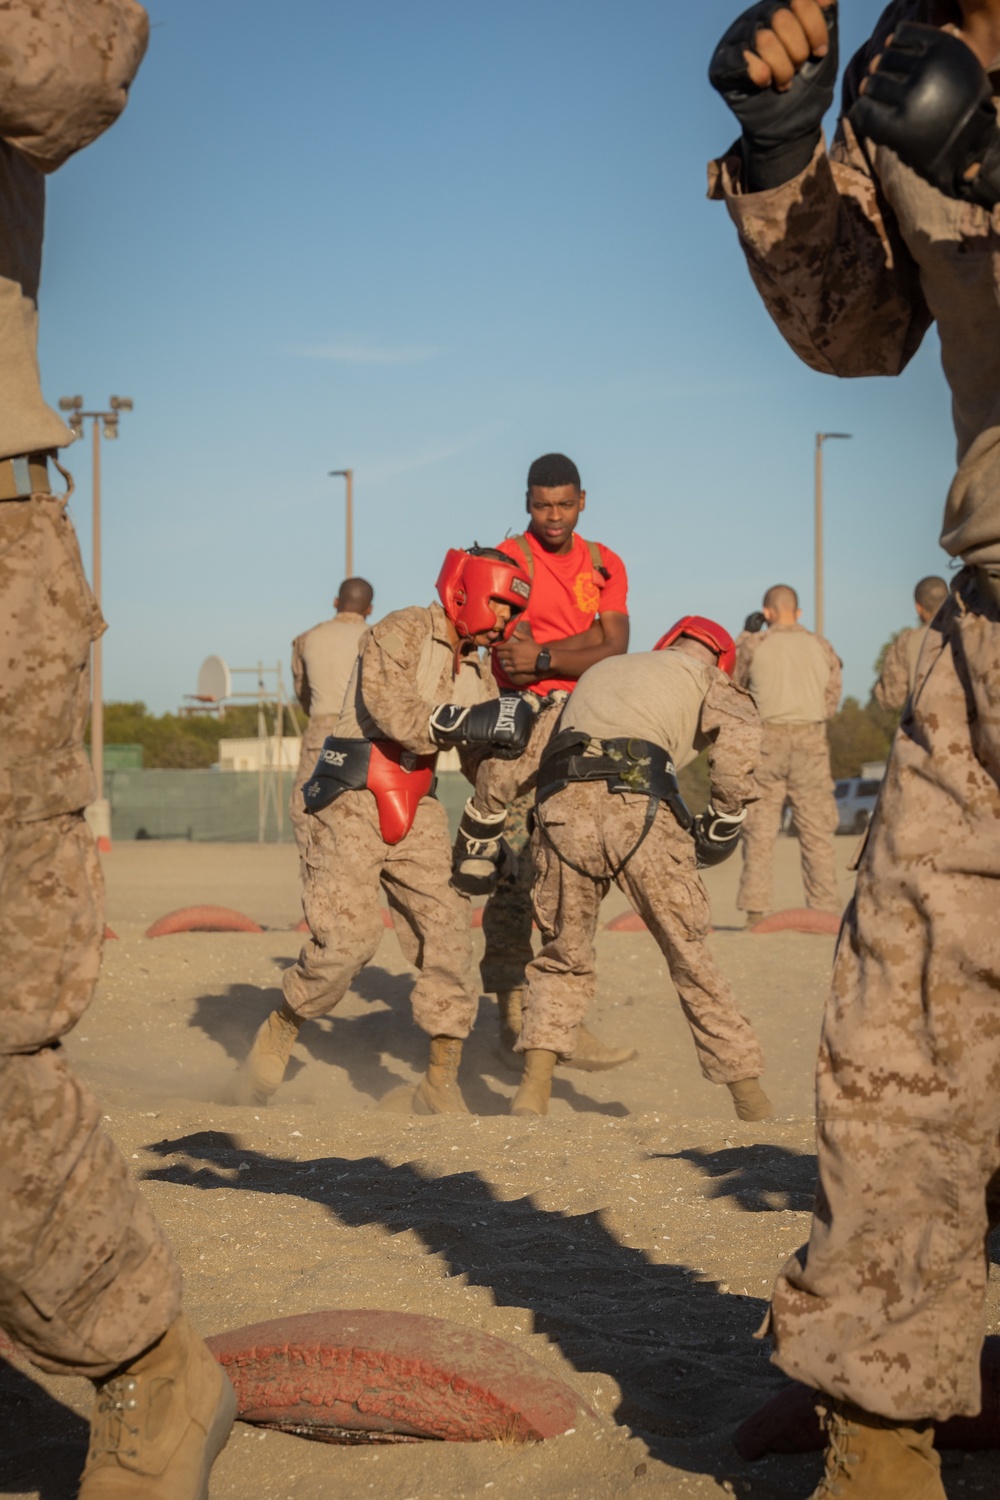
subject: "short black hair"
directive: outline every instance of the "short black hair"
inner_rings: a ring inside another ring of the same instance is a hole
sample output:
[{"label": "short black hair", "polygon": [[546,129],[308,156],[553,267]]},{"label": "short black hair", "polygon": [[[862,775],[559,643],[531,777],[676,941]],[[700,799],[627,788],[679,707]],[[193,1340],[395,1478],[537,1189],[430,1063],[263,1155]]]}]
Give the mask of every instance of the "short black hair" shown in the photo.
[{"label": "short black hair", "polygon": [[527,487],[529,491],[534,487],[555,488],[570,485],[579,490],[581,486],[580,475],[575,463],[565,455],[560,453],[550,453],[537,458],[531,465],[528,472]]},{"label": "short black hair", "polygon": [[365,578],[354,576],[341,581],[336,598],[336,606],[342,611],[364,614],[372,605],[374,594],[372,586]]},{"label": "short black hair", "polygon": [[929,612],[936,612],[949,593],[949,586],[943,577],[931,575],[921,579],[916,586],[914,592],[914,602]]}]

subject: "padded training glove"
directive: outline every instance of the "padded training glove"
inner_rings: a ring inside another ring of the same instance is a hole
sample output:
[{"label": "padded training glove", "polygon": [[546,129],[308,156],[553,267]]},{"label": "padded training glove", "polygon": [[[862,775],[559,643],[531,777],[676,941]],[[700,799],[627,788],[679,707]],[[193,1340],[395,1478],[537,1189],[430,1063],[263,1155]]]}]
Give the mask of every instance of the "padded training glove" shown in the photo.
[{"label": "padded training glove", "polygon": [[724,862],[736,849],[746,816],[746,808],[735,814],[724,814],[716,811],[710,803],[702,814],[695,817],[691,832],[695,842],[698,867],[712,866]]},{"label": "padded training glove", "polygon": [[738,118],[742,129],[747,185],[752,192],[781,186],[805,170],[820,139],[822,118],[833,102],[838,70],[839,53],[836,3],[823,8],[829,34],[827,56],[807,60],[799,69],[787,90],[780,92],[772,86],[760,89],[751,81],[743,52],[753,51],[757,32],[768,28],[776,11],[788,8],[788,0],[762,0],[745,11],[724,34],[712,56],[708,78]]},{"label": "padded training glove", "polygon": [[[1000,199],[1000,135],[989,78],[971,49],[962,40],[934,27],[907,22],[900,23],[874,74],[869,77],[865,89],[848,114],[857,133],[894,150],[901,160],[946,195],[992,208]],[[981,170],[970,179],[967,169],[981,163]]]},{"label": "padded training glove", "polygon": [[517,758],[526,748],[535,716],[531,706],[520,694],[503,694],[498,698],[469,707],[447,704],[436,707],[430,716],[430,736],[440,747],[469,746],[488,747],[498,758]]}]

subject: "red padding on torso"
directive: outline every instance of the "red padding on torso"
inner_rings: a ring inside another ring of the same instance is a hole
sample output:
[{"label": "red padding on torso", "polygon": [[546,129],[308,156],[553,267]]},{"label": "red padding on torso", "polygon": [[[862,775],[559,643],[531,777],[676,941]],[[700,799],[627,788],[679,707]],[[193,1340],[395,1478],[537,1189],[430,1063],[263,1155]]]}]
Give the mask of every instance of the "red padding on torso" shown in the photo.
[{"label": "red padding on torso", "polygon": [[269,1321],[212,1336],[206,1342],[234,1383],[241,1420],[271,1425],[330,1442],[372,1441],[425,1437],[450,1441],[537,1440],[562,1434],[587,1410],[571,1388],[532,1359],[498,1339],[443,1319],[406,1313],[362,1310],[316,1312]]},{"label": "red padding on torso", "polygon": [[187,932],[244,932],[261,933],[264,929],[242,913],[226,907],[211,905],[198,905],[175,910],[165,915],[152,924],[146,932],[147,938],[153,938]]},{"label": "red padding on torso", "polygon": [[412,826],[420,800],[432,791],[436,755],[417,757],[391,741],[374,741],[371,746],[367,787],[376,797],[381,835],[387,844],[396,844],[407,834]]}]

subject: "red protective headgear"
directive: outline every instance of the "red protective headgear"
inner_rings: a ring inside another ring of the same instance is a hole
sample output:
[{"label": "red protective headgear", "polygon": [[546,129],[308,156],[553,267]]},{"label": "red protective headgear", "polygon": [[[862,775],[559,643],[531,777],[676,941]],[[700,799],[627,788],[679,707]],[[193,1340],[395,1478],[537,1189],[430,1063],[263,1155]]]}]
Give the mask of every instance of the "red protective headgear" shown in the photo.
[{"label": "red protective headgear", "polygon": [[474,546],[466,550],[449,549],[437,581],[437,590],[444,609],[460,636],[468,637],[495,629],[495,617],[488,601],[496,599],[509,603],[512,616],[502,635],[507,640],[527,603],[531,586],[529,575],[517,561],[497,551]]},{"label": "red protective headgear", "polygon": [[665,650],[684,635],[699,641],[718,654],[718,667],[731,677],[736,661],[736,651],[733,639],[722,626],[708,618],[696,615],[684,616],[669,629],[655,645],[654,650]]}]

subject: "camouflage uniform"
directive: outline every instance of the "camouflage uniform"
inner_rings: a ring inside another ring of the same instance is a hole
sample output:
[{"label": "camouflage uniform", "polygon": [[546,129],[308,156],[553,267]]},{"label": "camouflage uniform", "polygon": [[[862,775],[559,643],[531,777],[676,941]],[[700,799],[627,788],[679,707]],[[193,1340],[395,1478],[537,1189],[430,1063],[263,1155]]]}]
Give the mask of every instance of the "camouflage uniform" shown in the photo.
[{"label": "camouflage uniform", "polygon": [[775,626],[762,633],[742,635],[733,679],[752,693],[763,721],[761,754],[755,777],[755,801],[749,806],[743,840],[743,869],[737,899],[738,909],[754,912],[768,912],[772,902],[774,849],[786,795],[791,804],[799,840],[807,906],[838,912],[843,908],[838,890],[832,838],[838,822],[824,719],[835,713],[841,690],[841,663],[827,641],[797,625]]},{"label": "camouflage uniform", "polygon": [[82,571],[77,541],[62,501],[50,495],[44,453],[67,441],[68,431],[41,398],[35,346],[44,196],[43,175],[98,134],[118,115],[146,44],[146,13],[133,3],[44,3],[7,5],[0,73],[0,580],[0,1002],[0,1323],[37,1364],[50,1371],[100,1377],[147,1349],[179,1315],[180,1274],[171,1252],[116,1148],[100,1129],[100,1107],[66,1066],[59,1043],[90,1003],[99,968],[103,928],[103,885],[95,845],[82,812],[96,788],[82,741],[89,703],[89,647],[104,626]]},{"label": "camouflage uniform", "polygon": [[[324,1015],[338,1003],[359,971],[373,956],[384,933],[377,893],[384,888],[404,953],[420,970],[411,998],[416,1021],[430,1036],[466,1037],[476,1016],[476,997],[470,984],[471,940],[469,901],[451,886],[451,842],[445,811],[434,797],[421,798],[413,825],[396,845],[382,839],[375,797],[369,790],[346,791],[322,811],[308,816],[303,904],[311,935],[294,967],[286,972],[282,988],[288,1005],[303,1019]],[[472,704],[497,695],[492,675],[474,650],[456,658],[444,610],[435,602],[427,609],[413,607],[392,613],[370,630],[355,665],[335,733],[342,738],[390,740],[418,756],[431,755],[437,748],[429,736],[429,718],[434,705],[449,702]]]},{"label": "camouflage uniform", "polygon": [[[933,317],[937,321],[957,432],[959,465],[946,502],[941,545],[969,564],[929,628],[914,687],[895,741],[840,941],[825,1017],[817,1077],[819,1191],[809,1243],[787,1263],[775,1287],[771,1319],[778,1363],[790,1374],[898,1422],[978,1412],[987,1263],[983,1238],[996,1213],[1000,1162],[1000,946],[996,934],[996,890],[1000,867],[1000,617],[996,602],[1000,549],[1000,276],[990,213],[939,194],[884,148],[861,148],[844,122],[829,157],[821,144],[806,171],[779,189],[744,196],[736,156],[716,165],[713,179],[736,222],[757,288],[791,346],[814,368],[843,376],[897,374],[914,354]],[[852,104],[869,63],[902,19],[938,24],[958,19],[955,7],[925,0],[891,5],[845,75],[845,108]]]},{"label": "camouflage uniform", "polygon": [[887,648],[881,672],[873,688],[873,695],[878,705],[885,710],[898,711],[903,708],[916,680],[917,666],[929,626],[925,624],[918,627],[903,629]]},{"label": "camouflage uniform", "polygon": [[324,741],[335,730],[362,636],[367,627],[365,617],[355,612],[344,610],[293,640],[292,673],[296,695],[309,720],[302,741],[299,764],[289,803],[289,811],[300,855],[304,859],[309,817],[303,805],[302,788],[314,769]]},{"label": "camouflage uniform", "polygon": [[544,698],[528,744],[522,756],[512,761],[487,756],[477,770],[473,801],[478,811],[495,814],[507,808],[504,838],[518,858],[516,876],[503,882],[483,908],[482,924],[485,946],[481,966],[482,985],[486,994],[514,990],[524,984],[525,970],[533,958],[532,933],[532,891],[533,867],[529,851],[530,825],[539,765],[568,694],[558,689]]},{"label": "camouflage uniform", "polygon": [[[646,796],[610,793],[605,782],[573,782],[540,803],[534,846],[537,873],[532,898],[544,945],[528,967],[523,1022],[517,1050],[543,1049],[572,1057],[576,1028],[594,999],[596,989],[594,939],[601,903],[613,879],[646,923],[664,955],[691,1029],[703,1076],[716,1083],[759,1077],[764,1068],[761,1047],[706,945],[711,918],[707,894],[696,869],[694,842],[662,803],[646,836],[639,842],[648,805]],[[576,728],[598,740],[637,736],[664,747],[680,768],[708,747],[713,801],[719,811],[737,812],[752,791],[752,771],[760,743],[760,727],[752,702],[719,671],[676,649],[609,659],[586,671],[564,712],[561,728]]]}]

